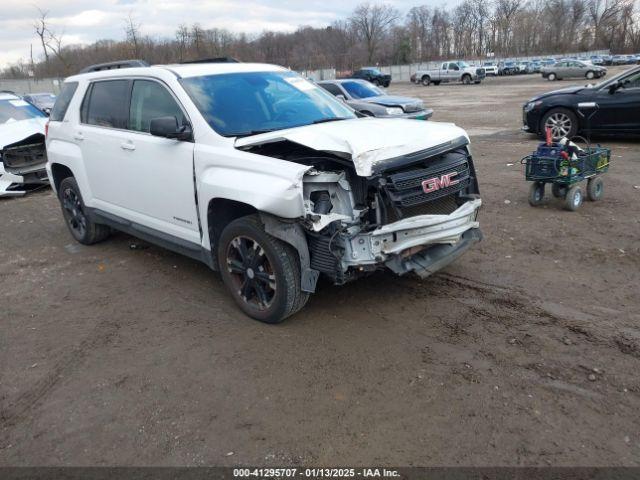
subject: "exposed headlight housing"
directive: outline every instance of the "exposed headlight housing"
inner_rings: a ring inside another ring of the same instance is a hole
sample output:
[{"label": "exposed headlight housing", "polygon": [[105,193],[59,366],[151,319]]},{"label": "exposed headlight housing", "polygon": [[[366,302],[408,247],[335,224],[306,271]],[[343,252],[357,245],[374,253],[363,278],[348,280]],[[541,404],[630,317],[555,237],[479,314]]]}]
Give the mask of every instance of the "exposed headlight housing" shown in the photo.
[{"label": "exposed headlight housing", "polygon": [[525,109],[526,112],[533,110],[538,107],[542,104],[542,101],[536,101],[534,102],[530,102],[526,104]]},{"label": "exposed headlight housing", "polygon": [[402,108],[398,107],[388,107],[385,109],[387,115],[402,115],[404,112]]}]

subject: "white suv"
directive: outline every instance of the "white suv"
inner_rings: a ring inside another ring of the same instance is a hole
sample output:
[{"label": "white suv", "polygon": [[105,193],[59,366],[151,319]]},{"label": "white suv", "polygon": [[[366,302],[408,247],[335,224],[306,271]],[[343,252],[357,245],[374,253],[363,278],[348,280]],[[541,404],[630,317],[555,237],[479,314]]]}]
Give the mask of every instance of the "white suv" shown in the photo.
[{"label": "white suv", "polygon": [[95,66],[65,80],[49,124],[47,137],[48,171],[72,236],[81,243],[92,244],[105,239],[114,228],[193,257],[220,271],[223,281],[242,310],[254,319],[277,323],[304,306],[321,273],[338,285],[387,267],[398,275],[413,272],[425,277],[448,264],[481,238],[476,217],[481,203],[466,133],[455,125],[399,119],[360,118],[347,105],[292,71],[269,64],[211,63],[139,67],[135,61]]}]

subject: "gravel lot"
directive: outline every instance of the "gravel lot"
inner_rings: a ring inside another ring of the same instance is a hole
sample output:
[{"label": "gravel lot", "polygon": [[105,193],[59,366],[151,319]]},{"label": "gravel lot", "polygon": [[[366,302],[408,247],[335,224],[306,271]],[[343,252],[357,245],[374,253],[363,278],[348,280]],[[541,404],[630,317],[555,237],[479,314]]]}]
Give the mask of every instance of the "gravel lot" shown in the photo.
[{"label": "gravel lot", "polygon": [[534,94],[568,85],[530,77],[490,78],[480,86],[392,84],[389,92],[420,97],[435,110],[434,121],[454,122],[470,132],[484,203],[481,219],[485,240],[444,272],[423,281],[383,274],[339,288],[323,283],[302,312],[279,326],[262,325],[241,315],[217,276],[201,264],[121,234],[92,248],[75,244],[64,226],[58,204],[50,189],[0,203],[0,465],[396,465],[640,465],[640,219],[640,144],[635,140],[601,140],[613,148],[612,169],[605,179],[605,198],[574,213],[563,210],[556,199],[537,209],[530,207],[519,159],[535,148],[537,139],[520,132],[522,104]]}]

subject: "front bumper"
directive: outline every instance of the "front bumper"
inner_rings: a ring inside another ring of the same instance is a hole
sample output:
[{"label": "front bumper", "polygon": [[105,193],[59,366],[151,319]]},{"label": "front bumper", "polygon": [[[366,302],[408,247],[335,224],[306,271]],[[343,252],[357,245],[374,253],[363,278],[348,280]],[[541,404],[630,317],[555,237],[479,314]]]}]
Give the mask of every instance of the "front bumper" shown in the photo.
[{"label": "front bumper", "polygon": [[398,118],[412,119],[421,120],[427,120],[431,118],[433,114],[433,109],[426,109],[416,112],[407,113],[403,115],[398,116]]},{"label": "front bumper", "polygon": [[481,238],[477,216],[482,203],[478,198],[467,202],[448,215],[422,215],[406,218],[365,233],[356,234],[345,243],[345,253],[343,261],[347,267],[357,267],[383,264],[400,275],[411,271],[426,276],[432,273],[432,268],[427,266],[438,265],[437,270],[454,260],[470,246]]}]

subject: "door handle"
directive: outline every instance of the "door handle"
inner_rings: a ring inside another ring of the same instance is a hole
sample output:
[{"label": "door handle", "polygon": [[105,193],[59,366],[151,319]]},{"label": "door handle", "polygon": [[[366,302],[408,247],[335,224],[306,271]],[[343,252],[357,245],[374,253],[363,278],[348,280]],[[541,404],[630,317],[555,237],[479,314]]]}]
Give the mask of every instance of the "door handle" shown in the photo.
[{"label": "door handle", "polygon": [[131,151],[135,150],[136,147],[135,146],[133,143],[125,142],[126,143],[122,143],[121,146],[122,149]]},{"label": "door handle", "polygon": [[84,140],[84,135],[82,133],[78,132],[79,133],[74,134],[73,138],[78,141],[80,141]]}]

